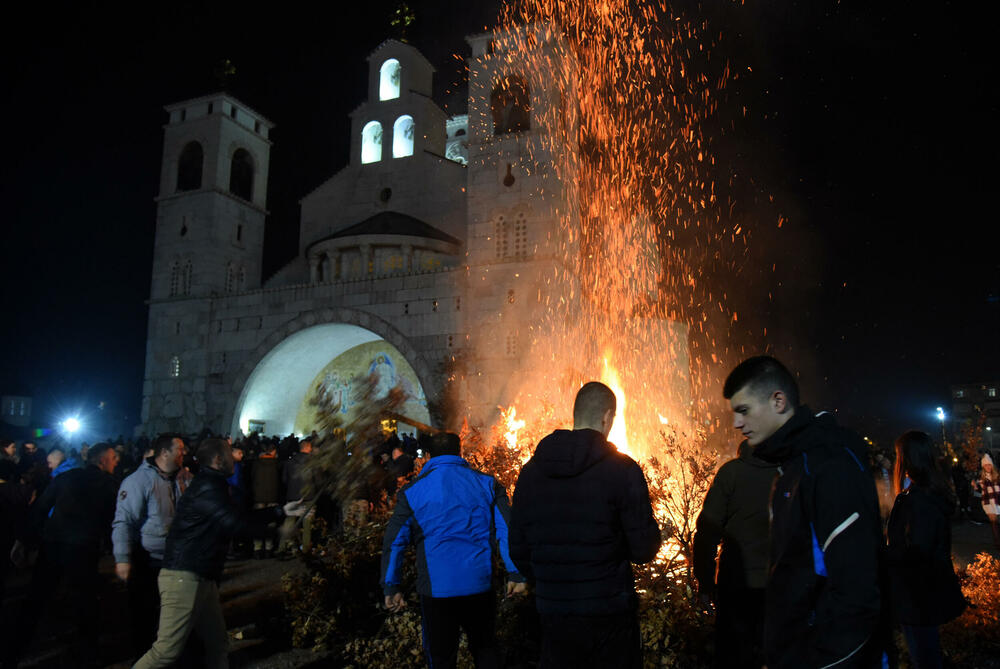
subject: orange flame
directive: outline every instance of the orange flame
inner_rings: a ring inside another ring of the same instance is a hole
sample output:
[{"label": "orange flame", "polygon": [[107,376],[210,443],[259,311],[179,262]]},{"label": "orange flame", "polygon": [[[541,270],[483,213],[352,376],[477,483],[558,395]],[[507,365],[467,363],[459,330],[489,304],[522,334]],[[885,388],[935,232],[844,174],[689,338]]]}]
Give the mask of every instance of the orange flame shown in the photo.
[{"label": "orange flame", "polygon": [[616,369],[609,362],[609,356],[605,354],[602,378],[602,382],[610,388],[615,394],[617,407],[614,422],[608,438],[610,442],[614,444],[619,451],[632,457],[636,457],[629,446],[626,407],[626,397]]}]

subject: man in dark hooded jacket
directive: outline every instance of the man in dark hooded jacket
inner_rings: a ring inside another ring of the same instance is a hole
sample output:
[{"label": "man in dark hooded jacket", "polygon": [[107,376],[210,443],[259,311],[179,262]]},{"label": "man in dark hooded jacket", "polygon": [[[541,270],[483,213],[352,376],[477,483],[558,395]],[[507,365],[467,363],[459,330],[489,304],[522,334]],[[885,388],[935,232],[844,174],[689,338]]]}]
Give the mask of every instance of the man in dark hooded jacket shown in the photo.
[{"label": "man in dark hooded jacket", "polygon": [[746,359],[731,372],[723,388],[734,413],[734,427],[741,431],[756,457],[781,466],[771,497],[770,560],[766,590],[764,646],[768,669],[879,668],[882,658],[880,571],[882,534],[875,483],[863,464],[865,446],[858,436],[837,425],[829,413],[814,416],[807,406],[799,404],[797,384],[788,370],[774,358],[763,356]]},{"label": "man in dark hooded jacket", "polygon": [[[763,665],[763,639],[764,589],[767,577],[769,550],[769,503],[771,490],[777,475],[777,465],[755,457],[750,446],[742,444],[737,458],[724,463],[715,476],[697,520],[693,546],[694,570],[703,604],[714,603],[716,608],[716,646],[714,666],[727,669],[749,668],[758,669]],[[722,547],[716,566],[716,554],[721,541]]]},{"label": "man in dark hooded jacket", "polygon": [[638,464],[607,441],[617,406],[613,392],[598,381],[583,385],[574,402],[574,430],[558,430],[543,439],[520,473],[513,496],[509,537],[510,555],[520,572],[535,583],[536,605],[542,621],[542,667],[641,667],[642,661],[632,564],[652,561],[661,546],[660,531],[652,513],[646,481]]}]

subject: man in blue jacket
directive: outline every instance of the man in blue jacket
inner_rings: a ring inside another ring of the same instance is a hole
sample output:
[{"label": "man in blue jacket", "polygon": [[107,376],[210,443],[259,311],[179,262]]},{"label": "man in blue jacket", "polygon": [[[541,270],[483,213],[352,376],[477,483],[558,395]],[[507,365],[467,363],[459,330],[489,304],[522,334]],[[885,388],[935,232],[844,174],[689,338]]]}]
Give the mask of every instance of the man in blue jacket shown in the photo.
[{"label": "man in blue jacket", "polygon": [[127,584],[133,651],[138,658],[149,648],[155,637],[160,606],[157,581],[163,559],[167,535],[174,517],[176,502],[180,495],[176,475],[183,463],[185,445],[180,435],[162,434],[153,441],[153,456],[141,462],[137,470],[124,479],[119,489],[115,515],[112,525],[112,542],[117,576]]},{"label": "man in blue jacket", "polygon": [[417,590],[420,594],[424,649],[431,669],[456,666],[460,627],[465,630],[476,665],[480,669],[500,666],[495,634],[495,595],[491,584],[493,548],[498,547],[508,574],[507,595],[524,592],[524,580],[511,561],[507,545],[507,527],[509,520],[509,504],[506,491],[492,476],[473,470],[460,455],[460,440],[456,434],[444,433],[434,436],[430,442],[431,458],[423,467],[418,477],[399,491],[394,512],[388,524],[384,538],[381,573],[386,607],[395,613],[406,606],[400,587],[400,569],[403,552],[411,542],[417,546]]}]

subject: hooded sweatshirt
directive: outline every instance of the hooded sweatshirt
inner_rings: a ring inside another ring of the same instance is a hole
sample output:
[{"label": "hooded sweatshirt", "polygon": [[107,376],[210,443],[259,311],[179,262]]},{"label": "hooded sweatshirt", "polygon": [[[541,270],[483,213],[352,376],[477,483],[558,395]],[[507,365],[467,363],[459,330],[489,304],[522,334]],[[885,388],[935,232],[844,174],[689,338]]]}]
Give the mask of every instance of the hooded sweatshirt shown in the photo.
[{"label": "hooded sweatshirt", "polygon": [[636,461],[621,453],[596,430],[558,430],[540,441],[532,458],[522,467],[513,496],[510,531],[510,555],[520,572],[535,582],[537,608],[541,614],[610,615],[631,612],[637,603],[631,564],[652,561],[661,545],[660,531],[652,513],[646,481]]},{"label": "hooded sweatshirt", "polygon": [[771,490],[778,473],[778,466],[754,456],[751,447],[742,447],[738,457],[723,464],[717,473],[706,496],[702,510],[697,520],[697,530],[694,540],[694,570],[701,590],[711,592],[716,584],[716,550],[721,540],[722,546],[718,567],[718,586],[763,589],[767,580],[769,544],[769,503]]}]

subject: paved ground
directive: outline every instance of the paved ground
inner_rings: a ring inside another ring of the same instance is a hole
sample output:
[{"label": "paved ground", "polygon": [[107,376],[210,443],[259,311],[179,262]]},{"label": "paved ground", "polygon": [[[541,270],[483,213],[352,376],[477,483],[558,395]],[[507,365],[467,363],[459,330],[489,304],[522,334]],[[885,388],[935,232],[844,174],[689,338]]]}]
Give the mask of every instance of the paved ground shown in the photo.
[{"label": "paved ground", "polygon": [[[283,617],[281,575],[301,568],[298,560],[268,560],[229,561],[220,591],[231,644],[230,666],[260,669],[280,669],[315,666],[330,666],[324,655],[305,650],[291,650]],[[100,607],[104,628],[100,641],[101,653],[108,667],[124,669],[130,666],[126,619],[127,613],[125,587],[114,578],[111,556],[101,560],[101,571],[104,582]],[[58,598],[46,610],[28,654],[22,660],[20,666],[33,669],[50,669],[74,666],[73,658],[66,656],[69,639],[65,629],[72,621],[75,612],[67,610]],[[30,574],[26,571],[18,571],[8,580],[6,596],[2,604],[2,623],[0,630],[6,633],[11,629],[10,623],[26,597]]]},{"label": "paved ground", "polygon": [[[230,634],[231,666],[252,669],[285,669],[332,666],[328,656],[305,650],[291,650],[283,616],[281,576],[302,568],[298,560],[240,560],[228,563],[221,591],[223,608]],[[125,669],[130,665],[126,628],[127,612],[124,586],[114,578],[111,557],[106,557],[100,565],[105,584],[100,611],[105,624],[100,643],[108,668]],[[65,630],[75,616],[57,601],[48,607],[28,655],[23,658],[21,666],[34,669],[49,669],[74,666],[73,658],[66,656],[68,637]],[[993,545],[990,527],[965,521],[953,525],[953,551],[957,563],[962,568],[980,552],[989,552],[1000,559],[1000,549]],[[9,633],[12,621],[25,597],[29,575],[28,571],[17,571],[8,581],[7,595],[0,610],[0,632]]]}]

